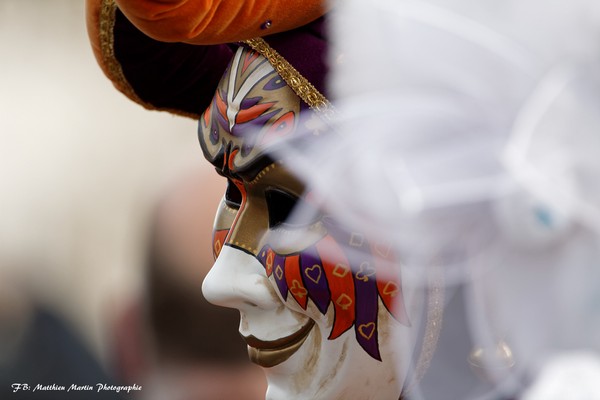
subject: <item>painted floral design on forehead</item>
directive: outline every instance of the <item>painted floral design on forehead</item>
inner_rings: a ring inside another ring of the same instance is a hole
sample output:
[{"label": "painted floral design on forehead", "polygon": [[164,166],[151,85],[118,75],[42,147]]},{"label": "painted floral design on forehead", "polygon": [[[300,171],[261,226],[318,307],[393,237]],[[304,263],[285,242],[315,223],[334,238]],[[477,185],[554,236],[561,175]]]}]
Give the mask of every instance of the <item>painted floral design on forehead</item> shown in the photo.
[{"label": "painted floral design on forehead", "polygon": [[[265,150],[278,142],[281,138],[288,137],[297,131],[301,107],[301,101],[264,57],[252,50],[242,48],[237,52],[219,84],[212,102],[199,121],[199,140],[205,156],[211,163],[222,165],[229,162],[232,170],[243,170],[263,155]],[[234,158],[230,160],[221,160],[225,153],[234,154]]]}]

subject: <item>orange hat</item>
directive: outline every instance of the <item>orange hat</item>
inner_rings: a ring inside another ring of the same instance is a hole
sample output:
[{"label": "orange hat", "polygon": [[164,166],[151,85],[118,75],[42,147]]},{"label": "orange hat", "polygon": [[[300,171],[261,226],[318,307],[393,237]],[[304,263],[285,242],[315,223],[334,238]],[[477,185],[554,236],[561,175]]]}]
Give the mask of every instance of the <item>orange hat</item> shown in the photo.
[{"label": "orange hat", "polygon": [[[86,8],[88,32],[94,53],[102,69],[118,90],[134,101],[149,109],[165,111],[194,118],[198,118],[212,98],[217,85],[237,46],[234,42],[270,35],[274,44],[295,67],[308,65],[306,70],[299,68],[318,87],[322,87],[325,68],[322,64],[323,52],[318,38],[316,47],[305,35],[313,35],[311,26],[320,21],[319,17],[324,13],[326,0],[257,0],[249,1],[235,0],[87,0]],[[305,32],[304,36],[297,33],[288,38],[287,32]]]},{"label": "orange hat", "polygon": [[159,0],[115,0],[120,9],[135,26],[149,36],[159,41],[176,42],[184,42],[196,44],[213,44],[239,41],[293,29],[311,22],[324,14],[326,1],[322,0]]}]

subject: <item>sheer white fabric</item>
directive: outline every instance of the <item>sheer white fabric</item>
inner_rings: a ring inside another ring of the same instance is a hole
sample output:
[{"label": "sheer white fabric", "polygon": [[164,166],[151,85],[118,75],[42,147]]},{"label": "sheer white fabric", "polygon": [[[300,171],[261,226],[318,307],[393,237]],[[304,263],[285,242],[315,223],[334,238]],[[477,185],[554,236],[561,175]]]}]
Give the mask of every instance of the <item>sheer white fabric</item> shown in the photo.
[{"label": "sheer white fabric", "polygon": [[600,358],[600,2],[593,0],[418,0],[341,0],[333,17],[332,86],[338,115],[331,133],[284,148],[283,158],[321,198],[322,206],[351,228],[393,243],[403,263],[403,283],[427,288],[426,278],[432,269],[444,270],[447,293],[444,326],[431,367],[410,395],[418,399],[497,399],[523,396],[527,400],[542,399],[543,385],[557,385],[572,398],[600,399],[600,382],[593,373],[576,374],[581,381],[546,379],[540,373],[549,362],[565,369],[566,377],[582,365],[563,355],[576,351],[597,362]]}]

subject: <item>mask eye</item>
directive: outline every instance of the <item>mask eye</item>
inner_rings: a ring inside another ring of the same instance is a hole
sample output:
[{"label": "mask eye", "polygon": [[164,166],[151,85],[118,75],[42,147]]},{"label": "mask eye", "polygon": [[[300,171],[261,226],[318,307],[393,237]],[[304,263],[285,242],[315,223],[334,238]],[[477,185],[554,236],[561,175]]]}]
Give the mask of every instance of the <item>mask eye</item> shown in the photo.
[{"label": "mask eye", "polygon": [[[308,226],[316,222],[319,218],[319,213],[315,210],[309,208],[310,206],[297,197],[281,190],[275,189],[267,189],[265,193],[269,218],[269,228],[276,228],[281,226],[289,228],[298,228]],[[302,204],[302,209],[305,210],[307,215],[301,216],[307,218],[300,221],[290,221],[290,216],[298,204]]]},{"label": "mask eye", "polygon": [[225,195],[225,201],[227,205],[232,208],[239,209],[241,205],[242,201],[242,195],[240,191],[236,185],[229,179],[227,179],[227,187]]}]

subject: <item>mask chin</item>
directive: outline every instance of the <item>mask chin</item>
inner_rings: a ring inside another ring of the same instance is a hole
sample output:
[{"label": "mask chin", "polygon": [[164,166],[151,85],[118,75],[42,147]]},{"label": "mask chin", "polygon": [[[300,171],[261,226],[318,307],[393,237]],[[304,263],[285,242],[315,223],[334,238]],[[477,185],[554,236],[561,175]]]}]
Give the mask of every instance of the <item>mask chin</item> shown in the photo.
[{"label": "mask chin", "polygon": [[269,384],[266,398],[274,400],[294,399],[303,400],[315,399],[348,400],[383,399],[398,399],[401,392],[400,383],[397,379],[395,361],[391,354],[383,362],[373,359],[360,347],[354,338],[351,331],[334,340],[327,340],[328,330],[315,329],[299,351],[286,362],[273,368],[265,369],[267,380]]}]

